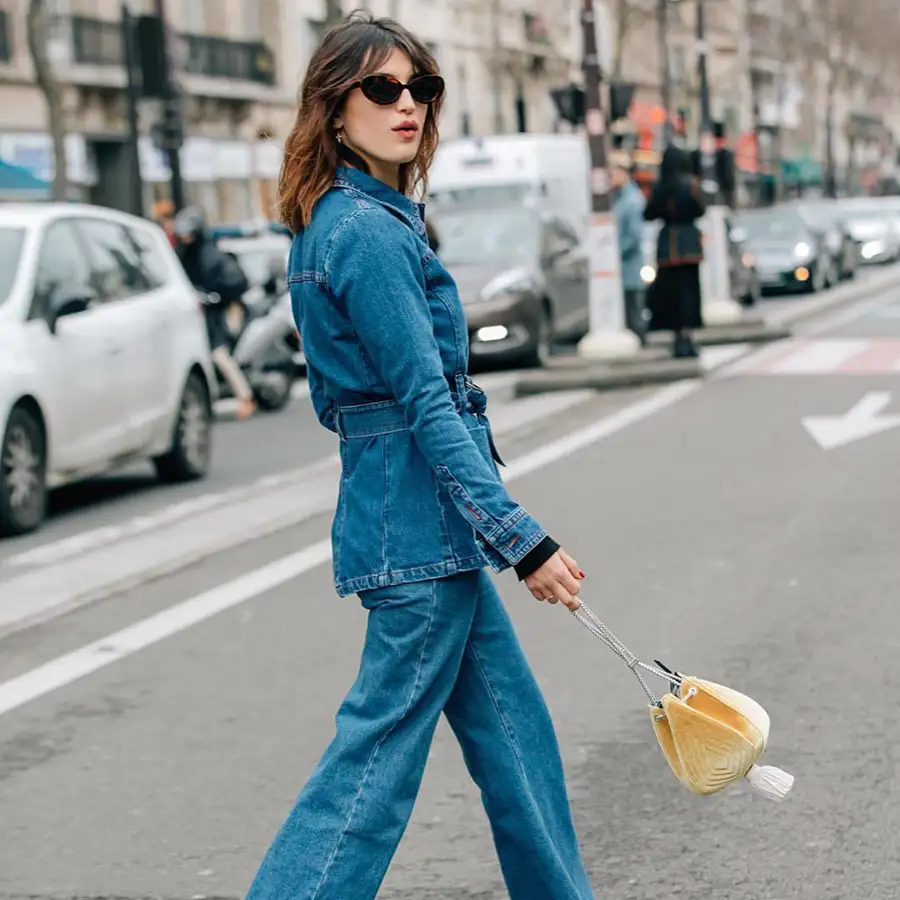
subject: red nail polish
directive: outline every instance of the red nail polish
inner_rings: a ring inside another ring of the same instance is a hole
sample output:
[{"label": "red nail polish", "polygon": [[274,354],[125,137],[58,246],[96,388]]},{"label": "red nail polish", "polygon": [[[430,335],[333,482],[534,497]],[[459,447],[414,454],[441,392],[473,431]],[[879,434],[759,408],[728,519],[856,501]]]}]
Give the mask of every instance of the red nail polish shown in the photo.
[{"label": "red nail polish", "polygon": [[579,570],[579,576],[582,580],[583,579],[586,577],[585,574],[582,570]]}]

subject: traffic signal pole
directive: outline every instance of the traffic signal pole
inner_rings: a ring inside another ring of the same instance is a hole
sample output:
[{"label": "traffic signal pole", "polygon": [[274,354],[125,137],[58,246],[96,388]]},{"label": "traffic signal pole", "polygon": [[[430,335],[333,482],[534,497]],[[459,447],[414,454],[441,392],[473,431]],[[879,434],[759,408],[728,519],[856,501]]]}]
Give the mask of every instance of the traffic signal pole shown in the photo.
[{"label": "traffic signal pole", "polygon": [[661,98],[661,103],[666,116],[663,128],[663,148],[668,147],[672,140],[674,130],[672,120],[672,84],[668,29],[669,15],[669,0],[657,0],[657,34],[659,47]]},{"label": "traffic signal pole", "polygon": [[130,212],[138,216],[143,216],[144,212],[143,183],[140,164],[139,141],[140,136],[138,103],[139,95],[138,87],[136,83],[137,73],[134,27],[134,22],[129,5],[129,0],[120,0],[120,23],[123,45],[123,52],[126,75],[128,137],[128,147],[130,159]]},{"label": "traffic signal pole", "polygon": [[579,355],[596,359],[616,359],[629,357],[638,353],[640,346],[639,338],[625,327],[624,304],[617,226],[612,211],[612,199],[607,156],[607,124],[602,101],[602,76],[599,59],[594,0],[583,0],[581,21],[583,40],[583,61],[585,109],[585,128],[589,145],[591,208],[588,231],[589,298],[590,331],[578,345]]},{"label": "traffic signal pole", "polygon": [[[183,125],[181,121],[181,107],[172,76],[171,55],[165,11],[165,0],[155,0],[155,13],[162,26],[163,37],[161,51],[164,74],[165,95],[163,99],[163,118],[165,122],[177,121],[177,131],[183,133]],[[171,173],[171,187],[172,199],[176,212],[184,208],[185,203],[183,179],[181,171],[179,142],[171,142],[166,148],[166,152]]]},{"label": "traffic signal pole", "polygon": [[696,0],[696,47],[698,58],[698,78],[700,90],[700,129],[699,142],[700,174],[708,211],[701,222],[704,239],[704,261],[701,267],[701,284],[702,314],[704,326],[739,323],[744,317],[741,305],[731,297],[731,285],[727,228],[728,208],[723,204],[716,168],[716,141],[712,121],[708,66],[709,45],[706,39],[705,14],[705,0]]}]

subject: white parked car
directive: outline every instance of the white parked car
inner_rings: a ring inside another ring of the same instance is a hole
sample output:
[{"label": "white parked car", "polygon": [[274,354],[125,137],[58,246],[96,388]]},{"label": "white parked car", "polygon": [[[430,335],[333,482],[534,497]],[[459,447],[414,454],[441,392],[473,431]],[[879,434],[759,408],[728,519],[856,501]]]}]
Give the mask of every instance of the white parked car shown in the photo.
[{"label": "white parked car", "polygon": [[38,528],[45,516],[47,490],[140,459],[152,459],[160,477],[173,482],[204,477],[209,464],[215,379],[204,320],[194,291],[161,228],[139,218],[86,204],[0,205],[0,535],[20,534]]}]

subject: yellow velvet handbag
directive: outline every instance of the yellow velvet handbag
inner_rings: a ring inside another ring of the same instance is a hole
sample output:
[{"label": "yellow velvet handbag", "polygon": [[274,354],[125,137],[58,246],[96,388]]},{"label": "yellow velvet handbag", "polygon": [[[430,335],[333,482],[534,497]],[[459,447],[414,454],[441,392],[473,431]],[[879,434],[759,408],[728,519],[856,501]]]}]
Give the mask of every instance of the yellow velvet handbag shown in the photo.
[{"label": "yellow velvet handbag", "polygon": [[[650,702],[649,712],[653,729],[667,762],[679,781],[695,794],[710,795],[745,777],[754,789],[769,799],[779,801],[784,799],[793,786],[794,777],[777,767],[756,765],[769,743],[770,718],[762,706],[750,697],[717,683],[671,671],[658,663],[654,666],[639,661],[589,608],[582,604],[572,613],[587,629],[623,659],[636,676]],[[669,691],[658,699],[644,679],[642,671],[656,675],[669,681]]]}]

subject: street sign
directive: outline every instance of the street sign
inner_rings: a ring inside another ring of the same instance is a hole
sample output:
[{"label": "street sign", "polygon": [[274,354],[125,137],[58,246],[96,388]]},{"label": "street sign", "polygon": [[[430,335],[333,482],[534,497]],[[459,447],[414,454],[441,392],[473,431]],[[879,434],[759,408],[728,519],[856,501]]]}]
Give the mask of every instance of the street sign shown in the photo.
[{"label": "street sign", "polygon": [[831,450],[864,439],[900,426],[900,415],[881,415],[891,402],[891,393],[886,391],[869,392],[845,414],[834,416],[814,416],[806,417],[801,421],[804,427],[823,450]]}]

